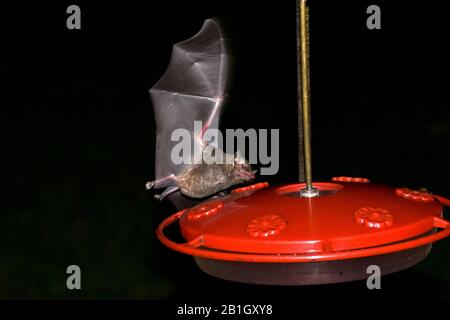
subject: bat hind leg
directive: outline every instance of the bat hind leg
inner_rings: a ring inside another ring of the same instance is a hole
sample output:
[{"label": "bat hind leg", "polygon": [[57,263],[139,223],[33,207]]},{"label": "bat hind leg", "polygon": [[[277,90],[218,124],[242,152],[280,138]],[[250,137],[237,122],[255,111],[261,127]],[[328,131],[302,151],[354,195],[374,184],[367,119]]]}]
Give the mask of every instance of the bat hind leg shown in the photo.
[{"label": "bat hind leg", "polygon": [[179,187],[177,186],[170,186],[172,187],[168,187],[165,191],[160,194],[155,194],[154,197],[156,200],[161,201],[166,197],[171,194],[179,190]]},{"label": "bat hind leg", "polygon": [[168,184],[176,179],[176,175],[172,174],[166,177],[152,181],[147,182],[146,185],[146,189],[149,190],[153,188],[160,189],[158,188],[162,188],[168,185]]}]

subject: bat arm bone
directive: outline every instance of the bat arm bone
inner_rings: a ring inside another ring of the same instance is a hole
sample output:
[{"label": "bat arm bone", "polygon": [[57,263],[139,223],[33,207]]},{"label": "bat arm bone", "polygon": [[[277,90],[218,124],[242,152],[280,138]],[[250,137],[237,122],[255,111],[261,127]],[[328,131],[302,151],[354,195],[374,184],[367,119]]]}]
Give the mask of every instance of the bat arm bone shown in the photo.
[{"label": "bat arm bone", "polygon": [[168,93],[175,95],[179,95],[184,96],[201,99],[205,99],[212,102],[217,102],[217,100],[222,100],[223,98],[223,96],[216,97],[212,97],[195,94],[191,94],[180,92],[176,92],[163,89],[157,89],[153,88],[150,90],[155,91],[156,91]]},{"label": "bat arm bone", "polygon": [[218,110],[220,110],[220,106],[223,100],[224,100],[224,95],[213,98],[211,98],[211,102],[212,101],[215,103],[212,111],[207,121],[204,125],[202,129],[201,136],[202,141],[203,139],[203,137],[206,131],[210,126],[212,121],[217,115]]}]

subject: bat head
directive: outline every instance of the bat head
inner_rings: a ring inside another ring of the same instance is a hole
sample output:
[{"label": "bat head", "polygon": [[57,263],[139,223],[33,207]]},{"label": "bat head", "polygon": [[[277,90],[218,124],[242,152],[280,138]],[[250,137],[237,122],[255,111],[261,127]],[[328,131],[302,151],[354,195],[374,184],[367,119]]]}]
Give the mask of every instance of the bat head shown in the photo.
[{"label": "bat head", "polygon": [[256,171],[253,171],[250,164],[249,164],[247,160],[238,153],[236,153],[233,170],[233,175],[235,179],[235,183],[239,183],[249,181],[255,178],[255,175]]}]

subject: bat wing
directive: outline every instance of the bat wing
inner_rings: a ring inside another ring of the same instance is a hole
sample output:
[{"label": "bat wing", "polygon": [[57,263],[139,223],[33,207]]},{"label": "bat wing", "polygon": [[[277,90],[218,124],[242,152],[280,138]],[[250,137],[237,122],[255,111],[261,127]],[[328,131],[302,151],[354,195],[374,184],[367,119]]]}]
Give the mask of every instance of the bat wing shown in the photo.
[{"label": "bat wing", "polygon": [[[229,56],[225,39],[219,23],[216,19],[208,19],[204,23],[200,31],[189,39],[178,43],[173,46],[170,62],[166,71],[159,81],[150,89],[150,93],[153,105],[156,123],[155,179],[161,179],[172,174],[178,175],[185,168],[187,164],[175,164],[171,158],[172,149],[179,141],[171,141],[172,132],[177,129],[185,129],[194,135],[194,121],[202,121],[203,126],[202,133],[208,128],[218,129],[228,77]],[[195,137],[191,141],[193,150],[202,142]],[[175,182],[170,182],[161,187],[170,187]]]}]

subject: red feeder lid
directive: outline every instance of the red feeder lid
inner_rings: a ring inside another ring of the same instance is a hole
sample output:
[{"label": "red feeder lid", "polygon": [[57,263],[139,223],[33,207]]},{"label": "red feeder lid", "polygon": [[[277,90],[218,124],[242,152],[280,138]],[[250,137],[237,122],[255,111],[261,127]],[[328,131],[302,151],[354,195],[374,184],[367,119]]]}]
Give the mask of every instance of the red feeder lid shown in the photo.
[{"label": "red feeder lid", "polygon": [[[176,250],[197,256],[226,260],[234,260],[264,262],[298,262],[352,258],[397,251],[422,245],[442,238],[450,234],[449,223],[442,219],[443,207],[440,201],[429,193],[402,188],[396,188],[368,183],[366,179],[351,180],[340,178],[330,183],[314,183],[321,193],[319,197],[308,198],[299,196],[299,191],[305,184],[296,184],[279,187],[270,187],[265,183],[237,189],[226,197],[207,201],[167,219],[160,227],[158,234],[162,242]],[[164,228],[180,217],[180,229],[188,244],[176,244],[165,238],[162,232]],[[437,227],[448,229],[431,235],[422,236]]]}]

